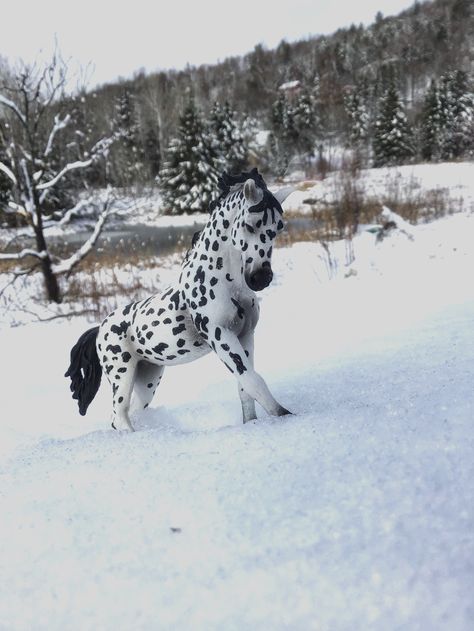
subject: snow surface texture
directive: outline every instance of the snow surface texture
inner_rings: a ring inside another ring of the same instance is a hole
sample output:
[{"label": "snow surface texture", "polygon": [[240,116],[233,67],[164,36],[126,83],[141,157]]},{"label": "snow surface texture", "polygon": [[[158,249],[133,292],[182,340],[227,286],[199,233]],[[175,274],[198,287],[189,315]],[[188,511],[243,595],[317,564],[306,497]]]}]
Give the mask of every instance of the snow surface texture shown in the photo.
[{"label": "snow surface texture", "polygon": [[136,434],[115,433],[107,428],[111,397],[105,384],[84,420],[78,416],[63,376],[70,348],[87,325],[82,320],[0,330],[2,401],[0,440],[3,461],[0,485],[0,627],[1,631],[85,629],[353,630],[471,630],[474,623],[474,432],[472,423],[474,406],[473,269],[474,216],[458,215],[412,229],[413,240],[397,230],[377,244],[373,234],[363,233],[354,241],[355,262],[344,266],[345,245],[336,243],[331,267],[322,248],[308,242],[274,252],[275,283],[263,293],[262,318],[257,328],[256,364],[279,399],[296,414],[279,420],[261,414],[258,421],[243,426],[234,382],[214,356],[166,372],[152,408],[135,417]]},{"label": "snow surface texture", "polygon": [[[431,191],[446,192],[447,201],[450,201],[452,210],[456,212],[460,210],[474,211],[474,162],[452,163],[424,164],[408,165],[396,167],[386,167],[361,170],[360,175],[360,183],[368,198],[376,200],[384,199],[388,195],[397,197],[401,199],[408,198]],[[288,197],[283,206],[284,210],[296,212],[311,212],[311,205],[304,204],[304,200],[313,199],[319,202],[332,203],[338,196],[337,182],[340,174],[336,171],[329,174],[326,179],[302,190],[298,190]]]}]

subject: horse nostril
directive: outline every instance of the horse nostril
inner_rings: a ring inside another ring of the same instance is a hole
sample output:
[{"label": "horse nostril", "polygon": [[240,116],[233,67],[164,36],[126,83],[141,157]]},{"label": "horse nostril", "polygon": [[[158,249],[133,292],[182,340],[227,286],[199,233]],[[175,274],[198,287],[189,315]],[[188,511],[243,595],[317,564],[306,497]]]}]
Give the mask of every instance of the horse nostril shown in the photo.
[{"label": "horse nostril", "polygon": [[250,286],[254,291],[258,291],[263,289],[267,287],[271,282],[273,278],[273,273],[270,267],[263,267],[252,274],[250,278]]},{"label": "horse nostril", "polygon": [[263,270],[265,273],[265,277],[267,285],[268,286],[271,282],[273,278],[273,273],[271,269],[269,268],[264,268]]}]

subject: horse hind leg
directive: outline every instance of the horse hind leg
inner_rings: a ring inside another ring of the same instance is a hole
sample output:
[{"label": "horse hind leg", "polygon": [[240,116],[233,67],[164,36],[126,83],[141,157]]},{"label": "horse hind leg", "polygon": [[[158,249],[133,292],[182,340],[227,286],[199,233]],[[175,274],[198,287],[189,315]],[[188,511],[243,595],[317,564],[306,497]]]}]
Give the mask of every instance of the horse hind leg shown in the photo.
[{"label": "horse hind leg", "polygon": [[110,363],[106,362],[104,366],[105,372],[113,390],[113,404],[112,427],[117,430],[127,430],[134,431],[129,415],[130,403],[137,365],[137,362],[131,359],[125,363],[120,361],[116,362],[110,361]]},{"label": "horse hind leg", "polygon": [[161,381],[164,370],[164,366],[152,364],[145,361],[140,361],[138,364],[135,377],[133,409],[138,410],[147,408],[151,402],[156,391]]}]

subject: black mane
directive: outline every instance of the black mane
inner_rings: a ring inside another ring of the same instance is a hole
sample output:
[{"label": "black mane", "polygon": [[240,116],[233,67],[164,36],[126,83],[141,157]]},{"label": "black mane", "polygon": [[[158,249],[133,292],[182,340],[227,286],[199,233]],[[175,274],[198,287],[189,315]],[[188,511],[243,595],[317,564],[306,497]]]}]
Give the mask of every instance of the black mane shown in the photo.
[{"label": "black mane", "polygon": [[243,184],[246,180],[250,179],[254,180],[255,184],[263,191],[263,198],[260,203],[252,207],[251,212],[259,212],[267,207],[270,203],[281,213],[283,213],[281,206],[268,189],[266,184],[261,174],[259,173],[257,168],[253,168],[250,172],[243,172],[239,175],[232,175],[226,172],[221,175],[218,180],[218,185],[221,192],[220,196],[216,199],[212,201],[209,207],[210,213],[216,208],[217,204],[229,194],[231,187],[239,184]]},{"label": "black mane", "polygon": [[225,197],[229,192],[231,187],[235,185],[244,183],[248,179],[253,179],[258,187],[268,191],[266,184],[257,168],[253,168],[250,172],[243,172],[239,175],[232,175],[224,171],[222,175],[218,180],[218,185],[221,191],[221,197]]},{"label": "black mane", "polygon": [[[229,194],[231,188],[236,185],[245,183],[246,180],[253,179],[258,187],[263,191],[263,199],[256,205],[251,207],[250,212],[258,212],[265,211],[268,207],[272,207],[272,214],[274,209],[283,214],[283,210],[279,202],[268,189],[266,184],[261,174],[259,173],[257,168],[253,168],[250,172],[243,172],[239,175],[232,175],[224,171],[218,179],[218,185],[221,192],[218,198],[212,201],[209,206],[209,212],[212,213],[220,202]],[[186,253],[185,260],[186,260],[198,241],[203,229],[201,229],[193,234],[191,246]]]}]

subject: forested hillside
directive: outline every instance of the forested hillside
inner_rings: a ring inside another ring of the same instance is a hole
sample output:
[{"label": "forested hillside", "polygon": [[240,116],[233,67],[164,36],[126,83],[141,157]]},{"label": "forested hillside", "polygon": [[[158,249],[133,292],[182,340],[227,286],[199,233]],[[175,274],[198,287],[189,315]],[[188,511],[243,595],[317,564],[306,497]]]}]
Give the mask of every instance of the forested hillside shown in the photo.
[{"label": "forested hillside", "polygon": [[[362,165],[392,165],[418,160],[451,159],[470,155],[473,150],[473,127],[474,13],[471,0],[437,0],[418,3],[394,18],[377,15],[371,26],[353,25],[328,36],[318,36],[292,43],[283,41],[272,51],[260,45],[243,57],[234,57],[217,64],[137,75],[131,79],[108,85],[51,103],[50,117],[60,108],[70,113],[70,124],[56,140],[56,150],[64,156],[75,146],[77,154],[83,156],[83,149],[105,136],[115,138],[106,165],[97,163],[87,174],[89,186],[161,183],[169,191],[182,164],[193,165],[179,185],[194,186],[201,177],[214,180],[223,167],[236,168],[252,162],[271,175],[284,175],[292,159],[314,174],[331,167],[331,154],[349,147]],[[10,111],[0,112],[0,159],[8,165],[9,124]],[[171,203],[175,213],[196,208],[188,198]],[[0,171],[0,205],[7,195],[9,183]],[[5,69],[4,85],[11,85],[12,77]],[[229,147],[239,144],[228,164]],[[317,16],[308,29],[318,32]]]}]

